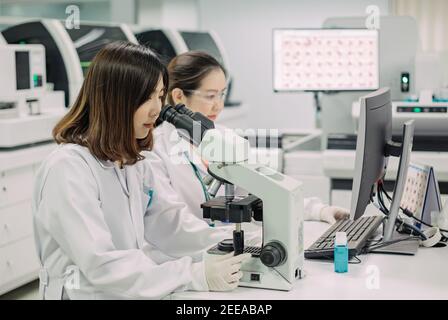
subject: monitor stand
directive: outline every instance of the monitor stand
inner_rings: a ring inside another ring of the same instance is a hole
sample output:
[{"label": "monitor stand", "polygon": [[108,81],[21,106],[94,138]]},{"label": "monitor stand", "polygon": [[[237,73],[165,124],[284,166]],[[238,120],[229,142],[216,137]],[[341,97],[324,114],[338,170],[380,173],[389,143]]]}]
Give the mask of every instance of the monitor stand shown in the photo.
[{"label": "monitor stand", "polygon": [[[396,243],[392,243],[386,246],[376,249],[368,252],[370,253],[381,253],[388,254],[411,255],[415,255],[419,247],[420,241],[419,239],[407,239],[409,240],[404,240]],[[409,235],[404,236],[395,231],[392,237],[392,241],[400,239],[404,239],[409,237]]]}]

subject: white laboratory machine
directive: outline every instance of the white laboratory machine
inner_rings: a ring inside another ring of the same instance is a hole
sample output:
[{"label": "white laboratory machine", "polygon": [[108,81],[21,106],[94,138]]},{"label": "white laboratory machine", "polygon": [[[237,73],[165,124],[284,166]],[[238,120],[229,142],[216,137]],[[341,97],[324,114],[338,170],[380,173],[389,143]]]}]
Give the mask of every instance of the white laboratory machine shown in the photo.
[{"label": "white laboratory machine", "polygon": [[6,149],[27,146],[52,140],[51,130],[65,112],[63,92],[55,92],[47,89],[46,79],[45,50],[42,45],[35,44],[31,45],[0,45],[0,60],[4,66],[0,77],[0,149]]},{"label": "white laboratory machine", "polygon": [[[448,134],[448,101],[442,101],[434,100],[431,93],[426,95],[424,91],[419,94],[419,99],[414,100],[392,101],[393,134],[400,134],[400,128],[406,121],[415,120],[415,136],[421,139],[425,139],[426,145],[419,146],[421,150],[423,147],[427,151],[435,151],[435,144],[440,143],[439,149],[446,145]],[[353,120],[356,124],[359,120],[360,108],[359,100],[352,103],[352,114]],[[448,146],[445,146],[447,150],[439,150],[442,151],[448,151]]]},{"label": "white laboratory machine", "polygon": [[52,142],[52,130],[54,126],[66,112],[64,105],[64,92],[48,90],[46,81],[45,50],[43,46],[38,44],[26,45],[27,44],[13,45],[2,44],[0,48],[0,60],[3,66],[0,76],[0,276],[0,295],[30,281],[36,279],[39,268],[39,262],[36,255],[32,225],[31,200],[34,175],[43,159],[56,147]]},{"label": "white laboratory machine", "polygon": [[129,41],[134,43],[138,43],[134,35],[127,25],[123,24],[116,25],[95,23],[96,24],[82,23],[79,29],[74,28],[72,29],[66,28],[63,21],[51,19],[30,21],[12,26],[2,31],[2,35],[8,43],[13,44],[25,43],[28,44],[41,44],[45,46],[46,53],[47,75],[47,81],[54,84],[54,90],[62,90],[65,94],[65,105],[68,107],[75,101],[87,70],[92,59],[99,50],[107,44],[116,41]]}]

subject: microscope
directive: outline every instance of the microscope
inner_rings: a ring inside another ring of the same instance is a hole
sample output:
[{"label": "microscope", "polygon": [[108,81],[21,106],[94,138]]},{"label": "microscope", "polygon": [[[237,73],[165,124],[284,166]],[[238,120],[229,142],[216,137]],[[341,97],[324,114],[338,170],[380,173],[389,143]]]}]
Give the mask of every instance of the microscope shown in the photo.
[{"label": "microscope", "polygon": [[[239,286],[288,291],[292,289],[295,280],[302,278],[304,257],[303,240],[303,199],[301,183],[268,167],[254,163],[249,163],[248,158],[250,147],[248,141],[229,130],[221,131],[214,128],[214,123],[201,114],[193,112],[181,104],[174,106],[163,106],[158,122],[168,121],[177,128],[180,136],[196,146],[202,158],[208,161],[208,173],[213,179],[208,178],[210,192],[214,197],[222,183],[225,188],[225,196],[215,197],[201,205],[204,218],[235,224],[233,239],[223,241],[208,250],[206,254],[221,255],[234,251],[235,255],[243,253],[251,253],[252,257],[242,265],[243,276]],[[250,222],[253,220],[262,221],[262,233],[263,239],[261,247],[251,246],[244,247],[244,231],[241,227],[242,222]],[[234,191],[236,185],[250,192],[247,196],[235,196]]]}]

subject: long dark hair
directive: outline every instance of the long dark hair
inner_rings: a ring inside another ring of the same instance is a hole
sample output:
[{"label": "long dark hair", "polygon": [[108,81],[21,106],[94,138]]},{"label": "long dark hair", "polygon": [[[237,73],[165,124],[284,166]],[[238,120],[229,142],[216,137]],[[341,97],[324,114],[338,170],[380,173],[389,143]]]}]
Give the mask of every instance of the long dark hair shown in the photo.
[{"label": "long dark hair", "polygon": [[56,143],[73,143],[88,147],[91,153],[101,160],[123,161],[127,164],[132,164],[144,158],[140,153],[144,150],[151,150],[153,142],[152,131],[143,139],[137,139],[135,136],[133,119],[135,111],[148,100],[156,89],[160,76],[166,89],[168,85],[168,75],[167,70],[153,51],[146,47],[126,42],[114,42],[101,49],[94,58],[90,66],[76,101],[69,111],[53,129],[53,135]]},{"label": "long dark hair", "polygon": [[191,51],[184,53],[177,56],[171,60],[168,66],[169,79],[170,79],[167,98],[167,102],[173,105],[174,103],[171,93],[173,89],[178,88],[182,90],[187,97],[191,94],[190,90],[195,90],[199,88],[202,80],[213,70],[220,69],[226,74],[226,71],[222,65],[212,56],[202,51]]}]

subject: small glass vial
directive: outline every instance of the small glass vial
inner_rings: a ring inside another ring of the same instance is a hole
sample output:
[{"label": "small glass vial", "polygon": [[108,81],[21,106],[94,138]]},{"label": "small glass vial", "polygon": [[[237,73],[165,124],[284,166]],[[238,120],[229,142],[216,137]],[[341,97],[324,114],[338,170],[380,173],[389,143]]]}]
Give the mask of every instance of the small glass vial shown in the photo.
[{"label": "small glass vial", "polygon": [[345,232],[337,232],[335,237],[334,254],[334,266],[335,272],[339,273],[343,273],[348,272],[348,255],[347,236]]}]

